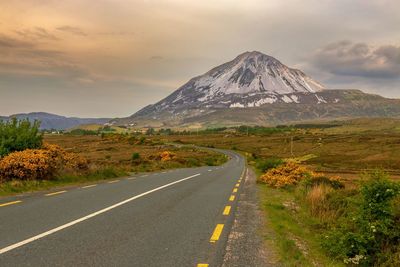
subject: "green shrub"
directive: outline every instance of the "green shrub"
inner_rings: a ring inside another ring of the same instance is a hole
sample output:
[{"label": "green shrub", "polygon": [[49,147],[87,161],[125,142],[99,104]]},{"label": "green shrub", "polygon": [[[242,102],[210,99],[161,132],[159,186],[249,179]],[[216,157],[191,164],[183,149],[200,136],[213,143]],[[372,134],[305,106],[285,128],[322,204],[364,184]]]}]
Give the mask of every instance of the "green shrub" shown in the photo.
[{"label": "green shrub", "polygon": [[19,120],[15,118],[11,120],[6,122],[0,121],[0,158],[12,152],[17,151],[21,151],[27,149],[34,149],[42,147],[42,141],[43,137],[39,130],[40,122],[38,121],[31,123],[28,119],[24,120]]},{"label": "green shrub", "polygon": [[136,161],[140,159],[140,154],[136,152],[135,151],[132,155],[131,159],[134,161]]},{"label": "green shrub", "polygon": [[134,152],[131,157],[131,161],[133,165],[138,165],[143,162],[142,161],[140,154],[136,152]]},{"label": "green shrub", "polygon": [[379,266],[383,265],[392,266],[393,257],[391,255],[398,252],[398,248],[400,239],[400,224],[393,205],[393,202],[400,193],[400,188],[399,184],[388,180],[387,175],[377,172],[372,174],[368,180],[361,185],[361,202],[357,210],[352,214],[343,218],[335,229],[331,230],[324,240],[323,245],[329,254],[335,258],[343,260],[347,264],[351,264],[365,266]]},{"label": "green shrub", "polygon": [[264,159],[257,159],[256,162],[256,168],[263,172],[263,173],[270,169],[275,168],[279,166],[285,162],[282,159],[274,157],[270,158]]}]

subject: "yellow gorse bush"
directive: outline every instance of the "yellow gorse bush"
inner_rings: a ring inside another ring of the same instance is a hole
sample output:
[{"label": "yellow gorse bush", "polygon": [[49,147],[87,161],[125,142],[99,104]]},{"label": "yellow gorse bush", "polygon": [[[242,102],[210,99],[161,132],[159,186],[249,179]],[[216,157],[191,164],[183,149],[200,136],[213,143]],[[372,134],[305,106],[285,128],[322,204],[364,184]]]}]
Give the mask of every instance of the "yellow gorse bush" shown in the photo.
[{"label": "yellow gorse bush", "polygon": [[318,184],[321,182],[329,182],[329,184],[339,186],[341,185],[341,178],[338,176],[328,177],[321,173],[316,173],[297,163],[293,161],[289,161],[275,168],[269,170],[264,174],[260,177],[261,181],[262,181],[271,186],[280,188],[291,185],[295,185],[299,183],[302,179],[308,178],[312,184]]},{"label": "yellow gorse bush", "polygon": [[163,161],[168,161],[172,160],[176,158],[176,154],[172,152],[168,151],[164,151],[159,154],[159,155],[160,160]]},{"label": "yellow gorse bush", "polygon": [[275,168],[269,170],[264,174],[260,178],[262,181],[272,186],[277,187],[283,187],[288,185],[292,185],[296,184],[310,172],[306,168],[301,166],[296,163],[292,162],[287,162]]},{"label": "yellow gorse bush", "polygon": [[42,149],[28,149],[18,152],[13,152],[0,160],[0,182],[8,181],[13,179],[24,180],[47,179],[52,179],[59,171],[80,171],[88,169],[88,164],[87,160],[73,153],[66,152],[64,149],[56,145],[45,144]]}]

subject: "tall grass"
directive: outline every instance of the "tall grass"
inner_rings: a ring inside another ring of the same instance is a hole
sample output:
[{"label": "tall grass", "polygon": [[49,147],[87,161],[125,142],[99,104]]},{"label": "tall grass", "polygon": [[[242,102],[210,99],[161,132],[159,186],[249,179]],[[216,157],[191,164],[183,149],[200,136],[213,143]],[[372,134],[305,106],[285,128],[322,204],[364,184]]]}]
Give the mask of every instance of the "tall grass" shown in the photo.
[{"label": "tall grass", "polygon": [[334,208],[332,208],[329,202],[329,196],[334,190],[332,187],[326,184],[319,184],[312,187],[307,193],[305,198],[307,205],[308,203],[309,209],[311,214],[316,217],[323,222],[329,222],[333,220],[337,217],[337,210]]}]

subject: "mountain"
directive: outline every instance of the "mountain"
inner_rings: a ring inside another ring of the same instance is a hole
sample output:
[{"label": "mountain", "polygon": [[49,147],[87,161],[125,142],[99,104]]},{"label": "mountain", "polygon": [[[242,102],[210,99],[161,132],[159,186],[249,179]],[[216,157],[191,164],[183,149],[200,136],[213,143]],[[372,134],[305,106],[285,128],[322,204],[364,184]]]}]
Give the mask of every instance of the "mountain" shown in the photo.
[{"label": "mountain", "polygon": [[122,124],[134,124],[140,126],[157,126],[161,127],[186,126],[199,123],[203,126],[215,125],[215,126],[248,124],[257,125],[270,125],[291,122],[320,119],[345,118],[353,117],[400,116],[400,100],[387,99],[377,95],[366,94],[358,90],[333,90],[325,88],[321,83],[317,82],[300,70],[287,67],[278,60],[272,57],[259,52],[244,52],[233,60],[212,69],[203,75],[193,78],[170,95],[153,105],[149,105],[128,118],[117,120],[113,123]]},{"label": "mountain", "polygon": [[0,120],[7,120],[14,117],[20,119],[28,119],[31,121],[38,120],[41,122],[40,129],[46,129],[51,130],[49,129],[63,130],[84,124],[103,124],[111,120],[110,119],[104,118],[86,118],[66,117],[48,113],[40,112],[35,112],[33,113],[27,113],[15,114],[8,117],[0,117]]}]

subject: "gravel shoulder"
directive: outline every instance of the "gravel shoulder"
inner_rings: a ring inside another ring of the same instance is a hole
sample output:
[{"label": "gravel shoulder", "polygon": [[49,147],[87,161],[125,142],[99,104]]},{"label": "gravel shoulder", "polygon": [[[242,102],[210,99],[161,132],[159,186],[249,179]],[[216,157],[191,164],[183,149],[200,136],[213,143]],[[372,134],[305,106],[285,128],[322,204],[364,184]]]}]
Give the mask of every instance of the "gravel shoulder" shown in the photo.
[{"label": "gravel shoulder", "polygon": [[271,240],[272,231],[265,229],[265,222],[266,218],[260,206],[259,195],[259,189],[256,183],[256,175],[249,167],[246,172],[244,185],[240,193],[240,195],[233,226],[229,235],[224,258],[223,267],[239,267],[246,266],[250,267],[267,266],[279,266],[274,250],[265,240]]}]

